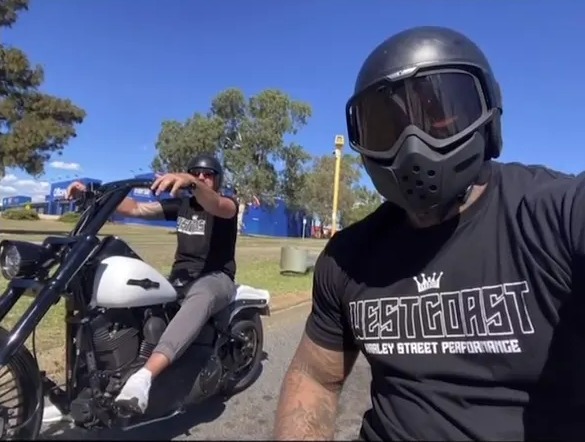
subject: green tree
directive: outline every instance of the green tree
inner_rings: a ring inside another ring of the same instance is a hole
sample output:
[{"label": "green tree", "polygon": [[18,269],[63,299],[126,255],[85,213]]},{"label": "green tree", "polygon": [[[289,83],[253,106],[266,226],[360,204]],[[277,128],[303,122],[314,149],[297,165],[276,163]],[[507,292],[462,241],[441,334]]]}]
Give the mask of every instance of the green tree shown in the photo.
[{"label": "green tree", "polygon": [[[324,155],[314,159],[312,166],[306,178],[306,185],[302,196],[307,205],[319,218],[323,224],[330,224],[333,206],[333,193],[335,165],[335,157],[331,155]],[[361,175],[360,162],[359,157],[351,154],[344,154],[341,161],[340,172],[338,204],[338,210],[341,220],[345,219],[353,208],[355,201],[355,196],[352,189],[360,179]]]},{"label": "green tree", "polygon": [[176,121],[164,121],[156,143],[157,154],[152,163],[153,170],[160,172],[180,172],[184,170],[191,157],[199,153],[215,152],[219,145],[223,132],[223,122],[219,119],[197,113],[183,123]]},{"label": "green tree", "polygon": [[280,193],[285,199],[289,208],[299,210],[305,210],[309,208],[303,197],[303,192],[307,185],[309,175],[307,169],[308,163],[311,159],[311,155],[307,152],[299,145],[292,143],[282,152],[284,166],[282,176],[280,182]]},{"label": "green tree", "polygon": [[191,156],[200,152],[213,152],[220,158],[226,170],[226,181],[236,188],[241,202],[240,212],[242,216],[245,205],[256,195],[265,203],[272,204],[277,196],[283,196],[288,204],[299,206],[302,200],[299,195],[304,177],[304,166],[310,157],[300,145],[284,141],[288,136],[296,134],[307,122],[312,112],[309,104],[295,100],[280,90],[267,89],[247,99],[241,90],[232,88],[221,92],[213,99],[209,110],[205,115],[197,114],[186,122],[164,121],[156,144],[157,155],[152,164],[154,169],[163,171],[182,169]]},{"label": "green tree", "polygon": [[258,196],[266,203],[271,204],[276,196],[283,196],[291,206],[299,203],[298,190],[295,179],[303,180],[301,175],[297,176],[294,172],[302,172],[304,165],[310,157],[300,145],[285,141],[286,136],[295,135],[306,124],[312,113],[311,107],[306,103],[295,100],[280,90],[268,89],[246,100],[241,90],[232,88],[222,92],[212,101],[210,116],[219,117],[224,123],[224,137],[221,146],[225,166],[229,174],[231,182],[237,189],[240,197],[249,202],[253,196]]},{"label": "green tree", "polygon": [[347,212],[342,220],[343,225],[347,226],[356,222],[364,218],[378,208],[383,201],[380,195],[375,191],[371,190],[364,186],[356,185],[352,190],[354,201],[352,209]]},{"label": "green tree", "polygon": [[[75,125],[82,123],[85,117],[85,111],[75,105],[69,100],[59,98],[39,92],[39,88],[44,80],[44,72],[41,66],[32,67],[26,55],[20,50],[0,43],[0,153],[0,177],[4,175],[6,168],[20,168],[33,175],[43,174],[45,164],[53,154],[60,154],[69,140],[76,135]],[[19,12],[28,10],[28,0],[2,0],[0,4],[0,28],[10,28],[16,22]]]}]

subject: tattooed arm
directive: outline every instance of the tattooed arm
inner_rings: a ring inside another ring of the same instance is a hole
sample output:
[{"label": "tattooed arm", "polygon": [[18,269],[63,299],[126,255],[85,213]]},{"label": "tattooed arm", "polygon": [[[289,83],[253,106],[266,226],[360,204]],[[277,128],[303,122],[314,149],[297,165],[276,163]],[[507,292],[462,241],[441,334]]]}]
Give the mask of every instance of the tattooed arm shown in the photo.
[{"label": "tattooed arm", "polygon": [[335,422],[339,395],[345,380],[351,371],[357,357],[357,353],[354,349],[349,352],[328,350],[316,344],[305,333],[303,336],[283,381],[276,416],[274,435],[275,440],[333,440]]},{"label": "tattooed arm", "polygon": [[127,197],[117,208],[117,212],[127,216],[153,220],[165,220],[176,221],[178,216],[179,209],[181,205],[182,199],[178,198],[163,199],[159,201],[144,203],[137,202]]},{"label": "tattooed arm", "polygon": [[355,362],[358,352],[350,324],[344,310],[343,300],[348,282],[348,278],[340,263],[346,268],[344,260],[353,245],[353,238],[339,231],[329,242],[316,261],[313,276],[312,299],[312,309],[305,326],[305,331],[283,381],[274,430],[274,439],[279,440],[332,440],[339,396],[344,382]]},{"label": "tattooed arm", "polygon": [[[178,211],[181,202],[181,198],[174,198],[146,203],[140,203],[128,197],[122,201],[116,210],[117,213],[128,217],[156,220],[176,220],[178,215]],[[66,199],[72,199],[79,198],[80,194],[87,190],[86,184],[76,181],[70,184],[66,192]]]},{"label": "tattooed arm", "polygon": [[120,204],[117,209],[116,212],[124,216],[146,219],[157,220],[161,220],[165,219],[162,204],[158,201],[146,203],[140,203],[130,198],[125,198]]}]

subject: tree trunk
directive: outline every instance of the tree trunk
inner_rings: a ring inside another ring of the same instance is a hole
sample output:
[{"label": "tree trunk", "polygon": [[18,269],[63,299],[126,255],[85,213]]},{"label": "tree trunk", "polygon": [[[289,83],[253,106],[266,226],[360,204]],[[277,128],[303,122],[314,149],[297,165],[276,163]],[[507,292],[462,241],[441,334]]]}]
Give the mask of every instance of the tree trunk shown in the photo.
[{"label": "tree trunk", "polygon": [[239,203],[238,222],[238,234],[240,234],[242,233],[243,225],[243,219],[244,213],[246,209],[246,204],[242,202]]}]

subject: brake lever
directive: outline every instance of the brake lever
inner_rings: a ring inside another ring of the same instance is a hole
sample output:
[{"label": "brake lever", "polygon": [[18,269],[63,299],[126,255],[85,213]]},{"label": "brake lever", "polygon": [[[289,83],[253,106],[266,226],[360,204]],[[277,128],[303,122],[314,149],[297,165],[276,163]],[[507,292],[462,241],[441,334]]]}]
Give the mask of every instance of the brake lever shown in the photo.
[{"label": "brake lever", "polygon": [[[192,195],[196,187],[196,185],[194,184],[192,184],[179,188],[180,191],[190,191]],[[156,191],[154,189],[150,189],[150,192],[152,196],[158,199],[162,196],[160,195],[156,195]],[[170,191],[166,190],[168,191],[162,192],[168,194]],[[180,196],[180,195],[181,194],[177,195]]]}]

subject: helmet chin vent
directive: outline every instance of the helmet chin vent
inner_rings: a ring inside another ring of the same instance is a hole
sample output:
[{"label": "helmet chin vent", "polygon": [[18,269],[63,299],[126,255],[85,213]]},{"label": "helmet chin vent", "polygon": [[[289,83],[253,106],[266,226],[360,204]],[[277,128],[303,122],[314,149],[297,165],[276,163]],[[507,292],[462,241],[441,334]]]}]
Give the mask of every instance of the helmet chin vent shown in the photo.
[{"label": "helmet chin vent", "polygon": [[467,158],[455,166],[454,170],[456,173],[460,173],[465,170],[476,162],[480,155],[478,153]]},{"label": "helmet chin vent", "polygon": [[401,175],[401,181],[405,183],[412,183],[414,186],[407,189],[405,191],[407,195],[412,196],[417,192],[420,200],[426,200],[428,195],[424,192],[436,193],[439,187],[435,184],[431,184],[427,186],[424,179],[431,180],[437,175],[435,169],[422,170],[419,165],[416,164],[412,166],[410,175],[408,174]]}]

